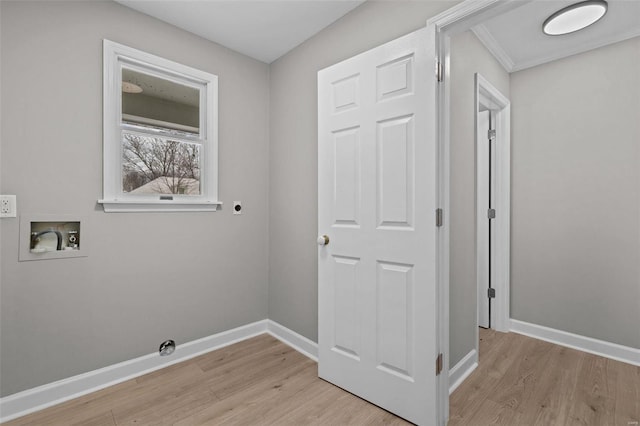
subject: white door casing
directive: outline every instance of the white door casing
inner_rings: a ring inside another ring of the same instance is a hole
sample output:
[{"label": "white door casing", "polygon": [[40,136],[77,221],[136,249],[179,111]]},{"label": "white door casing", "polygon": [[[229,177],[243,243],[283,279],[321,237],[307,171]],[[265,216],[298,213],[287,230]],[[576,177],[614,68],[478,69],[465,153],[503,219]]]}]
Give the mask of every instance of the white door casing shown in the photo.
[{"label": "white door casing", "polygon": [[[486,286],[482,281],[482,273],[488,269],[490,264],[491,287],[495,289],[496,296],[491,302],[491,328],[503,332],[509,331],[510,325],[510,167],[510,101],[480,74],[475,73],[475,103],[476,111],[491,110],[493,127],[496,131],[491,160],[492,167],[491,182],[482,180],[487,177],[489,160],[487,151],[480,146],[486,138],[479,126],[479,117],[476,113],[476,171],[476,199],[477,265],[479,325],[484,326],[481,321],[480,310],[484,309],[480,303],[487,293]],[[491,234],[485,225],[487,221],[486,207],[482,200],[481,194],[488,190],[489,184],[492,189],[492,207],[496,212],[492,221]]]},{"label": "white door casing", "polygon": [[329,236],[329,244],[319,246],[319,376],[361,397],[417,424],[434,425],[437,421],[437,386],[435,366],[437,355],[436,233],[435,218],[437,181],[436,131],[435,30],[427,27],[320,71],[318,75],[319,234]]}]

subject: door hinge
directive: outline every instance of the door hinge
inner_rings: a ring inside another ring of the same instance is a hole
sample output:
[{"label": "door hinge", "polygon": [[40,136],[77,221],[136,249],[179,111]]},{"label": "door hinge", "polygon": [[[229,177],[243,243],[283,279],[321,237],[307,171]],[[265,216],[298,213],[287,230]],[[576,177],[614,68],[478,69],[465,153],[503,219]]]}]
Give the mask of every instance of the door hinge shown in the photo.
[{"label": "door hinge", "polygon": [[437,358],[436,361],[436,376],[440,375],[441,371],[442,373],[443,365],[443,355],[444,354],[440,353]]},{"label": "door hinge", "polygon": [[443,211],[441,208],[437,208],[439,209],[436,209],[436,226],[438,227],[442,227],[443,225]]},{"label": "door hinge", "polygon": [[436,64],[436,74],[437,80],[438,82],[442,82],[444,78],[444,69],[442,63],[443,62],[437,61]]},{"label": "door hinge", "polygon": [[490,210],[489,208],[487,214],[489,219],[495,219],[496,215],[496,210],[491,208]]},{"label": "door hinge", "polygon": [[488,140],[490,141],[494,141],[496,137],[496,130],[492,129],[488,130]]},{"label": "door hinge", "polygon": [[488,288],[488,298],[495,298],[496,293],[494,288]]}]

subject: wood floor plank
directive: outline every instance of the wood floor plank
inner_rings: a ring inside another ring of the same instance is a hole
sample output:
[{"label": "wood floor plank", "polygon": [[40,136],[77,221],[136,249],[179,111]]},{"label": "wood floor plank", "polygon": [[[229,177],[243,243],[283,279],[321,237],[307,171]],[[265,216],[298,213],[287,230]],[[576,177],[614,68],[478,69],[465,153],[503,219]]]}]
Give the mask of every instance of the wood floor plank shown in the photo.
[{"label": "wood floor plank", "polygon": [[182,406],[193,407],[210,403],[214,401],[215,397],[209,390],[207,386],[201,383],[202,371],[196,364],[187,362],[168,367],[167,376],[163,378],[157,371],[136,379],[137,386],[129,391],[129,398],[112,407],[112,411],[117,424],[138,424],[142,421],[146,421],[150,424],[158,417],[157,413],[168,413],[170,409],[179,411]]},{"label": "wood floor plank", "polygon": [[489,398],[501,406],[507,406],[513,409],[521,409],[522,404],[526,404],[531,401],[530,396],[534,391],[546,366],[550,360],[550,352],[551,344],[544,342],[540,344],[536,341],[531,340],[526,342],[521,351],[520,355],[501,379],[499,385]]},{"label": "wood floor plank", "polygon": [[[130,380],[125,382],[112,386],[54,406],[14,420],[9,422],[2,423],[3,426],[15,426],[58,425],[81,424],[85,421],[90,422],[96,416],[101,417],[105,413],[109,413],[108,417],[112,417],[111,411],[111,407],[121,401],[128,400],[131,391],[136,385],[135,380]],[[114,425],[115,421],[109,423],[107,417],[104,417],[104,425]]]},{"label": "wood floor plank", "polygon": [[323,413],[319,418],[317,424],[328,425],[358,425],[381,424],[406,425],[410,424],[402,419],[377,407],[367,403],[368,402],[358,399],[354,399],[352,395],[336,391],[335,397],[340,403],[336,409],[331,408]]},{"label": "wood floor plank", "polygon": [[[282,386],[282,382],[296,376],[301,375],[308,380],[312,380],[313,376],[307,376],[302,372],[314,368],[313,361],[306,359],[297,361],[303,361],[292,364],[281,364],[285,367],[266,372],[264,376],[254,375],[248,380],[243,388],[236,388],[237,392],[229,392],[228,388],[218,388],[216,384],[211,384],[212,391],[221,393],[218,402],[176,423],[176,426],[183,426],[197,424],[219,424],[223,419],[231,418],[237,413],[251,408],[256,409],[255,401],[259,401],[265,394],[270,395]],[[262,410],[268,410],[269,404],[258,408]],[[286,358],[287,354],[282,356]]]},{"label": "wood floor plank", "polygon": [[[295,398],[301,402],[295,406],[289,405],[288,410],[281,410],[268,419],[272,424],[297,425],[321,424],[323,417],[326,418],[327,413],[339,411],[346,409],[347,405],[344,401],[340,401],[338,398],[340,391],[334,386],[322,380],[318,380],[313,382],[305,389],[300,393],[299,398]],[[314,373],[317,373],[317,367]]]},{"label": "wood floor plank", "polygon": [[301,354],[289,347],[282,345],[278,351],[265,353],[259,362],[254,362],[250,365],[245,366],[242,370],[242,374],[231,374],[231,371],[224,371],[223,374],[207,375],[207,382],[214,391],[217,398],[222,399],[235,394],[251,387],[263,380],[273,381],[273,377],[281,372],[286,372],[297,367],[305,367],[314,363]]},{"label": "wood floor plank", "polygon": [[559,346],[553,348],[554,353],[552,357],[552,368],[548,368],[553,381],[550,387],[538,390],[538,395],[537,404],[529,404],[526,409],[525,418],[532,419],[531,424],[539,426],[554,425],[563,425],[569,423],[569,411],[575,401],[576,388],[578,380],[579,373],[578,369],[573,367],[579,365],[585,353],[579,351]]},{"label": "wood floor plank", "polygon": [[621,364],[619,368],[618,380],[616,384],[616,392],[614,422],[615,424],[628,425],[632,424],[637,421],[640,426],[640,369],[628,364]]},{"label": "wood floor plank", "polygon": [[117,426],[110,410],[99,412],[84,410],[80,410],[76,407],[72,410],[66,410],[53,414],[42,415],[37,413],[10,422],[2,423],[3,425],[38,426],[44,426],[42,425],[52,426]]},{"label": "wood floor plank", "polygon": [[284,409],[291,408],[292,401],[298,401],[298,394],[307,387],[310,386],[316,370],[314,365],[308,364],[304,370],[300,371],[295,374],[289,375],[278,381],[263,392],[255,393],[249,398],[243,396],[246,394],[236,394],[234,398],[240,400],[236,405],[237,409],[225,413],[225,415],[218,418],[216,424],[222,425],[228,425],[273,424],[267,419],[277,417],[277,413]]},{"label": "wood floor plank", "polygon": [[[458,425],[471,426],[509,425],[520,425],[524,424],[521,420],[518,411],[506,405],[502,405],[490,400],[486,400],[475,412],[473,416],[463,418],[454,424]],[[452,425],[451,421],[448,425]]]},{"label": "wood floor plank", "polygon": [[[611,394],[607,379],[605,375],[607,359],[586,353],[580,366],[579,376],[576,391],[577,398],[570,411],[569,418],[570,423],[578,425],[597,425],[612,423],[613,408],[615,407],[615,395]],[[610,375],[616,372],[611,370]]]},{"label": "wood floor plank", "polygon": [[170,425],[176,422],[210,406],[218,400],[206,385],[200,384],[193,386],[172,387],[170,382],[166,384],[171,390],[160,390],[152,397],[148,397],[143,400],[135,399],[112,409],[113,415],[117,425],[138,425],[142,424],[155,425]]},{"label": "wood floor plank", "polygon": [[203,371],[218,370],[224,369],[228,370],[240,367],[244,364],[252,364],[254,359],[259,358],[265,351],[276,350],[280,350],[282,343],[273,337],[267,334],[263,334],[253,338],[243,341],[237,343],[203,355],[193,359]]}]

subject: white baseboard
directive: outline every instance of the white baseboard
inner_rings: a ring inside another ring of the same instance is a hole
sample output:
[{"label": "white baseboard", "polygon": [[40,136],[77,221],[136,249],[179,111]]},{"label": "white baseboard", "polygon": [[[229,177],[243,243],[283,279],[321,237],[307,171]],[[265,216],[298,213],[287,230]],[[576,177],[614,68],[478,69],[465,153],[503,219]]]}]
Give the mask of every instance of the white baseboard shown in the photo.
[{"label": "white baseboard", "polygon": [[267,320],[267,332],[271,335],[304,355],[317,362],[318,360],[318,347],[317,343],[271,320]]},{"label": "white baseboard", "polygon": [[220,348],[267,332],[269,327],[276,327],[267,320],[263,320],[176,346],[176,350],[172,355],[165,357],[160,357],[157,352],[61,380],[0,398],[0,422],[5,422],[78,397],[189,359]]},{"label": "white baseboard", "polygon": [[449,391],[450,396],[460,385],[478,366],[478,352],[473,348],[468,354],[453,367],[449,370],[449,382],[450,384]]},{"label": "white baseboard", "polygon": [[640,366],[640,349],[625,346],[584,336],[546,327],[517,320],[511,318],[511,324],[510,331],[563,346],[608,358],[639,366]]}]

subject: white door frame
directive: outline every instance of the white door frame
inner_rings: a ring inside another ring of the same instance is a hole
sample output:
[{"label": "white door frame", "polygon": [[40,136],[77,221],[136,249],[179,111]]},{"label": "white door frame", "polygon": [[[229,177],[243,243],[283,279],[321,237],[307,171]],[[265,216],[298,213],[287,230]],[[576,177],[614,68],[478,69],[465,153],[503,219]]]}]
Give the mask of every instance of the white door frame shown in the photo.
[{"label": "white door frame", "polygon": [[[510,101],[486,79],[481,74],[475,73],[475,101],[476,133],[478,129],[477,115],[481,107],[491,110],[495,117],[496,140],[494,144],[495,159],[494,194],[494,207],[496,211],[496,216],[493,220],[493,235],[489,235],[492,241],[490,254],[487,242],[480,238],[478,234],[481,226],[486,225],[487,221],[487,212],[477,208],[478,204],[478,198],[482,192],[480,186],[480,176],[476,175],[476,219],[477,223],[476,232],[476,257],[477,271],[484,270],[483,259],[490,259],[491,265],[491,278],[492,286],[496,292],[496,297],[491,306],[491,328],[503,332],[509,332],[510,306],[509,302],[510,276]],[[479,273],[477,279],[478,299],[486,294]],[[481,156],[476,144],[476,172],[480,173]],[[476,336],[476,350],[478,350],[479,336]],[[476,141],[481,137],[486,137],[486,135],[476,135]]]},{"label": "white door frame", "polygon": [[[530,0],[465,0],[453,7],[429,19],[426,25],[434,25],[436,32],[436,52],[438,60],[443,68],[443,80],[436,93],[438,133],[438,204],[443,210],[443,223],[438,236],[437,258],[438,276],[437,290],[438,294],[438,315],[439,319],[438,346],[443,349],[443,372],[450,371],[449,355],[449,313],[450,231],[449,227],[450,217],[450,89],[450,37],[465,31],[487,19],[517,7]],[[449,417],[449,399],[441,396],[450,393],[448,374],[441,374],[439,382],[438,421],[440,425],[446,425]]]}]

